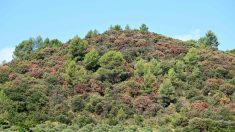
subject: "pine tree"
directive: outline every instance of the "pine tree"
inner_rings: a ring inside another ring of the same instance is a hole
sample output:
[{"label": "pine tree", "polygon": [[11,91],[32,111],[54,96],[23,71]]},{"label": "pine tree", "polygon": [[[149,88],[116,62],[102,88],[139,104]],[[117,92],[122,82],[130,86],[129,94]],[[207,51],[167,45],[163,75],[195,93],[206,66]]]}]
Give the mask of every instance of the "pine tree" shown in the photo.
[{"label": "pine tree", "polygon": [[78,61],[79,59],[79,61],[83,59],[85,55],[87,47],[88,47],[88,42],[86,40],[82,40],[80,37],[76,36],[70,41],[68,49],[69,51],[70,58],[76,60],[74,61]]},{"label": "pine tree", "polygon": [[99,66],[98,63],[100,57],[98,52],[95,50],[91,50],[90,52],[86,54],[84,59],[85,67],[89,70],[96,71]]},{"label": "pine tree", "polygon": [[164,107],[168,106],[171,102],[175,102],[176,98],[175,93],[175,89],[172,84],[170,79],[166,79],[160,86],[160,93],[162,104]]},{"label": "pine tree", "polygon": [[148,32],[148,28],[146,24],[142,24],[139,29],[141,33],[145,33]]},{"label": "pine tree", "polygon": [[206,36],[199,39],[199,41],[198,41],[200,45],[212,47],[217,49],[219,45],[219,43],[217,37],[213,32],[209,30],[206,34]]}]

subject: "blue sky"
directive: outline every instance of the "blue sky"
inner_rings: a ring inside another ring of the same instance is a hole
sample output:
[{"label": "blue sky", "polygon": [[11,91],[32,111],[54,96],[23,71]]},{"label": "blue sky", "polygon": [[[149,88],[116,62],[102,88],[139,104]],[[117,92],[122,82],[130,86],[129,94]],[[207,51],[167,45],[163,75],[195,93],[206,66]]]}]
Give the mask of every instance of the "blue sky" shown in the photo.
[{"label": "blue sky", "polygon": [[76,35],[83,37],[89,29],[97,29],[100,33],[107,29],[110,25],[119,24],[124,27],[127,23],[133,28],[137,28],[143,23],[147,24],[150,31],[166,35],[172,37],[184,40],[191,39],[197,39],[205,34],[205,32],[211,29],[217,36],[221,44],[220,44],[219,49],[224,50],[235,48],[233,40],[235,37],[235,1],[233,0],[153,0],[73,0],[0,0],[0,61],[5,60],[9,61],[10,60],[15,46],[23,40],[40,35],[44,38],[57,38],[64,42]]}]

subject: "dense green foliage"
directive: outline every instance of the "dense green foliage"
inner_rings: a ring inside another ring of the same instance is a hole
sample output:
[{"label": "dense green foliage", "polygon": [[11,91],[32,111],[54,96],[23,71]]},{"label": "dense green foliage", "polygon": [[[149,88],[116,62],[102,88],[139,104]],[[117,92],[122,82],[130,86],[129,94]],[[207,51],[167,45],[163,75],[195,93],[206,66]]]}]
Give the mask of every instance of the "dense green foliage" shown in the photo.
[{"label": "dense green foliage", "polygon": [[206,34],[206,36],[199,39],[199,42],[201,45],[208,46],[215,48],[217,48],[219,45],[219,43],[216,36],[212,31],[208,31]]},{"label": "dense green foliage", "polygon": [[88,45],[86,40],[82,40],[80,37],[76,36],[69,42],[69,46],[68,48],[70,55],[71,59],[72,59],[76,60],[74,61],[81,60],[84,58],[86,52],[87,46]]},{"label": "dense green foliage", "polygon": [[15,131],[55,132],[59,131],[66,132],[71,132],[75,131],[84,132],[150,132],[154,131],[165,132],[203,132],[208,131],[233,132],[235,128],[235,59],[234,50],[224,52],[217,49],[218,43],[217,39],[213,32],[209,31],[205,36],[198,40],[186,41],[182,41],[166,37],[162,35],[154,33],[148,31],[148,27],[144,24],[138,29],[132,29],[127,25],[124,30],[120,25],[111,26],[109,30],[99,34],[97,30],[90,30],[84,39],[77,36],[63,44],[59,40],[55,39],[49,40],[48,38],[44,40],[41,37],[33,38],[24,41],[17,46],[14,53],[15,58],[11,62],[0,65],[0,131],[4,131],[8,132]]}]

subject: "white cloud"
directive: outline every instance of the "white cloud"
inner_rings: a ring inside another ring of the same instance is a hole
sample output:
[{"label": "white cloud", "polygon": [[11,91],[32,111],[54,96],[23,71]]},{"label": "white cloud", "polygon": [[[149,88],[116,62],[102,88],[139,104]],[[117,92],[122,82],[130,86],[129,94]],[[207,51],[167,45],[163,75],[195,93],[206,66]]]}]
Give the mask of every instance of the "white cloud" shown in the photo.
[{"label": "white cloud", "polygon": [[192,40],[196,40],[200,38],[200,36],[201,30],[199,29],[197,29],[192,32],[188,34],[182,35],[175,35],[174,38],[179,39],[185,41],[190,40],[194,39]]},{"label": "white cloud", "polygon": [[12,58],[13,52],[15,48],[10,47],[6,48],[0,49],[0,63],[5,60],[6,61],[8,62],[12,60]]}]

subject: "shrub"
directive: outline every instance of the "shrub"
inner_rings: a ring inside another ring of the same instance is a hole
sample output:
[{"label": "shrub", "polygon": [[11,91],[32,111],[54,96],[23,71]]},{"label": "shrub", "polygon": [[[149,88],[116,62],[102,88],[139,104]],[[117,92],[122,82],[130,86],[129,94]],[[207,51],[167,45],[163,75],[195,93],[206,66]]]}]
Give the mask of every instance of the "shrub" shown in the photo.
[{"label": "shrub", "polygon": [[95,122],[92,117],[85,113],[82,113],[80,114],[76,117],[75,117],[73,121],[72,120],[73,124],[79,125],[77,126],[81,128],[89,124],[95,124]]},{"label": "shrub", "polygon": [[226,69],[222,67],[217,67],[214,72],[216,73],[214,73],[216,77],[221,78],[227,78],[227,77],[229,73],[230,72]]},{"label": "shrub", "polygon": [[43,86],[38,85],[34,85],[33,88],[32,88],[28,90],[27,89],[26,95],[26,99],[25,101],[27,110],[32,111],[38,111],[44,107],[44,105],[45,107],[48,101],[48,99],[46,95],[42,89]]},{"label": "shrub", "polygon": [[10,123],[8,119],[11,115],[12,113],[11,113],[7,111],[11,111],[13,112],[14,110],[14,105],[11,104],[13,103],[12,100],[9,99],[3,91],[4,90],[0,90],[0,126],[3,125],[8,125]]},{"label": "shrub", "polygon": [[2,84],[6,82],[7,80],[8,82],[8,74],[1,71],[0,72],[0,84]]},{"label": "shrub", "polygon": [[193,102],[191,106],[192,106],[192,109],[201,110],[205,110],[209,107],[208,106],[205,102],[199,100],[194,102]]},{"label": "shrub", "polygon": [[219,90],[223,92],[225,94],[229,96],[233,94],[235,91],[235,86],[227,83],[226,83],[222,85],[221,84]]},{"label": "shrub", "polygon": [[190,129],[196,131],[194,130],[199,131],[231,131],[235,129],[235,122],[231,121],[214,120],[206,118],[200,118],[196,117],[190,120],[189,121],[189,125],[188,125]]},{"label": "shrub", "polygon": [[230,81],[229,79],[229,83],[232,83],[230,84],[235,85],[235,75]]},{"label": "shrub", "polygon": [[76,95],[72,98],[72,102],[71,106],[72,104],[72,109],[74,112],[81,111],[82,111],[85,106],[85,104],[84,100],[81,95]]},{"label": "shrub", "polygon": [[[31,128],[31,131],[40,132],[44,132],[48,131],[52,132],[57,131],[62,131],[66,130],[70,131],[69,130],[67,127],[69,127],[65,124],[64,124],[57,122],[53,122],[47,121],[41,124],[36,125],[35,127]],[[73,130],[71,129],[70,129],[71,132]]]},{"label": "shrub", "polygon": [[147,96],[139,96],[135,99],[134,103],[134,107],[136,108],[137,113],[141,114],[153,105],[153,101]]},{"label": "shrub", "polygon": [[91,113],[95,112],[95,109],[99,103],[102,103],[100,102],[104,99],[100,96],[92,95],[94,96],[90,96],[89,98],[89,102],[86,103],[86,108],[84,108],[88,111],[93,112]]},{"label": "shrub", "polygon": [[126,119],[127,115],[123,109],[124,108],[122,108],[118,110],[117,116],[118,120],[122,121],[122,120]]},{"label": "shrub", "polygon": [[42,69],[36,68],[32,69],[32,71],[30,73],[32,77],[38,78],[42,78],[43,74],[44,73]]}]

